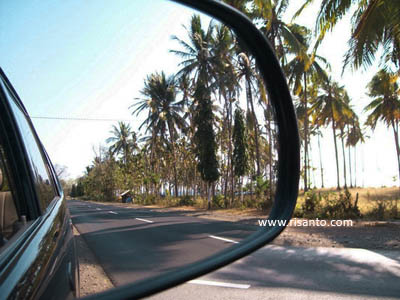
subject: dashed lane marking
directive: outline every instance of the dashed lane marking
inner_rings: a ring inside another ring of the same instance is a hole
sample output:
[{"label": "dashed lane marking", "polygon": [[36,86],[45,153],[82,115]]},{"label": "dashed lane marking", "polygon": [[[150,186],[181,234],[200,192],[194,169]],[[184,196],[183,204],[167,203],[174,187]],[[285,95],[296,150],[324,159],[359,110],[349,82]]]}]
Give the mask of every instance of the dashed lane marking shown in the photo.
[{"label": "dashed lane marking", "polygon": [[231,243],[240,243],[238,242],[233,240],[220,237],[212,235],[209,235],[210,238],[212,238],[220,240]]}]

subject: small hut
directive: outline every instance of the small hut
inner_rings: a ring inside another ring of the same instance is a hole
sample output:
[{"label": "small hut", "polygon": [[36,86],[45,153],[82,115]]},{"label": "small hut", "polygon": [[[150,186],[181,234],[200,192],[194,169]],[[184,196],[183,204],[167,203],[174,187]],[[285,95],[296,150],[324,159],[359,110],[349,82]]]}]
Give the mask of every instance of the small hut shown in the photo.
[{"label": "small hut", "polygon": [[132,195],[130,190],[127,190],[120,194],[120,195],[122,203],[132,203],[133,201]]}]

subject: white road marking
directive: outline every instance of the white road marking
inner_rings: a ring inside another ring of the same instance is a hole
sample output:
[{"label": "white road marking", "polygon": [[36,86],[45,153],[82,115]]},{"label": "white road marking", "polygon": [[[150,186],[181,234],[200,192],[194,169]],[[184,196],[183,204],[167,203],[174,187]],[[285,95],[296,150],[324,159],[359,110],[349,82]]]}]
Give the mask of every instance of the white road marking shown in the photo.
[{"label": "white road marking", "polygon": [[95,209],[100,211],[102,209],[99,208],[97,208]]},{"label": "white road marking", "polygon": [[111,211],[108,212],[111,214],[118,214],[118,213]]},{"label": "white road marking", "polygon": [[189,283],[203,285],[215,286],[224,287],[234,288],[243,289],[247,289],[251,287],[250,285],[244,284],[238,284],[223,282],[212,281],[204,280],[192,280],[187,283]]},{"label": "white road marking", "polygon": [[149,223],[153,223],[154,222],[149,220],[138,218],[134,218],[137,220]]},{"label": "white road marking", "polygon": [[238,242],[233,240],[220,237],[211,235],[208,237],[220,240],[227,242],[233,243],[237,244],[235,243],[240,243]]}]

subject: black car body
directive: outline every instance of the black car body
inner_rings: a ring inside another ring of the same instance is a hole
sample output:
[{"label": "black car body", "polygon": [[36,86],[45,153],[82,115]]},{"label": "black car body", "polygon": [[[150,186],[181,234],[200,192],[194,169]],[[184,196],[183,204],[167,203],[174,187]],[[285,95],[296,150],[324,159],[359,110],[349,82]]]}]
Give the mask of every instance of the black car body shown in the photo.
[{"label": "black car body", "polygon": [[77,297],[79,293],[79,280],[77,256],[73,236],[72,225],[62,189],[50,160],[34,129],[27,112],[17,94],[6,77],[2,70],[0,72],[0,224],[0,299],[65,299]]}]

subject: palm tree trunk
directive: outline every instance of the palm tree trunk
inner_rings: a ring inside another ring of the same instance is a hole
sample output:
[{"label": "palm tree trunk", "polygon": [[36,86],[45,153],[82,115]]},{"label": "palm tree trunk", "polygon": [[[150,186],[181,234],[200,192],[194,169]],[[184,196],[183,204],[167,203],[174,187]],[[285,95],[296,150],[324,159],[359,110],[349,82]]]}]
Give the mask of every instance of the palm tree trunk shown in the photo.
[{"label": "palm tree trunk", "polygon": [[272,154],[273,140],[271,126],[271,121],[268,117],[268,126],[269,144],[269,177],[270,181],[269,188],[269,201],[272,202],[272,193],[273,195],[272,188],[273,175],[272,168]]},{"label": "palm tree trunk", "polygon": [[256,150],[256,163],[257,169],[256,171],[257,177],[260,176],[260,155],[259,151],[258,134],[258,124],[254,108],[254,104],[253,103],[251,87],[250,78],[246,77],[247,89],[247,99],[250,104],[251,108],[254,125],[255,146]]},{"label": "palm tree trunk", "polygon": [[232,111],[233,111],[232,106],[232,102],[230,102],[229,105],[229,116],[228,121],[229,147],[229,158],[230,164],[231,184],[231,198],[230,205],[231,207],[235,200],[234,197],[234,180],[235,178],[233,166],[233,155],[232,146],[233,142],[232,131],[232,118],[233,120]]},{"label": "palm tree trunk", "polygon": [[352,170],[351,163],[351,148],[349,145],[348,149],[348,153],[349,167],[350,183],[350,188],[353,188]]},{"label": "palm tree trunk", "polygon": [[357,156],[356,145],[355,145],[353,150],[354,154],[354,183],[355,181],[354,186],[355,187],[357,187]]},{"label": "palm tree trunk", "polygon": [[398,128],[398,124],[396,123],[392,120],[392,125],[394,134],[396,150],[398,162],[399,180],[399,188],[400,186],[400,149],[399,145]]},{"label": "palm tree trunk", "polygon": [[305,112],[304,117],[304,192],[308,191],[308,175],[307,177],[308,169],[307,161],[308,151],[308,118],[307,103],[307,99],[306,78],[306,73],[304,73],[304,108]]},{"label": "palm tree trunk", "polygon": [[342,149],[343,160],[344,172],[344,188],[347,189],[347,185],[346,164],[345,152],[344,145],[344,133],[343,128],[340,129],[341,133],[341,137]]},{"label": "palm tree trunk", "polygon": [[175,142],[172,125],[171,126],[171,122],[168,122],[168,127],[170,135],[171,140],[171,144],[173,159],[173,163],[174,179],[174,183],[175,197],[178,197],[178,183],[177,176],[176,163],[177,163],[176,159],[175,146]]},{"label": "palm tree trunk", "polygon": [[207,195],[208,201],[207,199],[208,207],[207,209],[210,210],[211,208],[211,183],[209,182],[207,182]]},{"label": "palm tree trunk", "polygon": [[323,173],[322,156],[321,151],[320,140],[320,136],[318,133],[318,142],[319,154],[320,162],[321,178],[321,188],[324,188],[324,180]]},{"label": "palm tree trunk", "polygon": [[340,187],[339,168],[338,154],[337,145],[336,134],[335,121],[333,117],[333,112],[332,115],[332,124],[333,134],[335,150],[336,165],[337,173],[337,190],[338,190],[342,189]]},{"label": "palm tree trunk", "polygon": [[[229,168],[230,162],[228,161],[227,165],[228,165],[225,172],[224,181],[224,199],[227,199],[228,186],[229,176]],[[230,204],[231,206],[231,203]]]},{"label": "palm tree trunk", "polygon": [[240,191],[240,199],[242,205],[244,202],[243,187],[243,181],[244,177],[242,175],[240,179],[239,177]]}]

